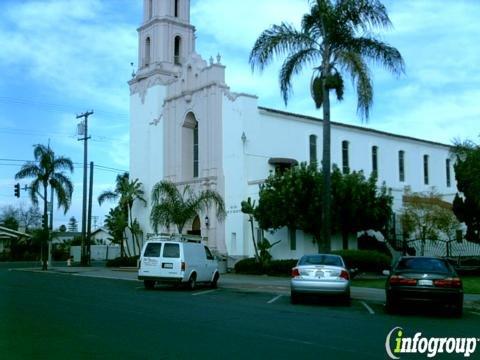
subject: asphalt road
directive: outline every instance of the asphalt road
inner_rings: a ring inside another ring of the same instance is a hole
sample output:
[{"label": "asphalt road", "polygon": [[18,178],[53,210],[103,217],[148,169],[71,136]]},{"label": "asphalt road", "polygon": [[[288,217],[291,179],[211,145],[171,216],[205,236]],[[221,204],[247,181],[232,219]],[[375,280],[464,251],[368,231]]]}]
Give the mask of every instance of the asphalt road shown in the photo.
[{"label": "asphalt road", "polygon": [[[137,282],[84,277],[65,274],[17,271],[0,265],[0,359],[386,359],[385,341],[387,334],[398,325],[411,335],[418,331],[427,336],[480,337],[480,315],[467,312],[462,319],[451,318],[438,311],[419,309],[409,313],[393,316],[383,314],[382,304],[353,301],[350,307],[338,306],[333,302],[308,301],[300,305],[291,305],[288,296],[221,288],[217,290],[199,289],[193,292],[168,288],[159,288],[148,292]],[[480,350],[470,358],[480,358]]]}]

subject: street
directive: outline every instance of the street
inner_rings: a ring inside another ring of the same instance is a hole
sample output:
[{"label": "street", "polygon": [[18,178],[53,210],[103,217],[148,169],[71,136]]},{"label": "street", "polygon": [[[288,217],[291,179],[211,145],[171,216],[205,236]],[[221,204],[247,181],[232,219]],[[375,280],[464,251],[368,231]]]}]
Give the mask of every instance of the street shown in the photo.
[{"label": "street", "polygon": [[427,336],[479,337],[480,315],[467,311],[462,319],[456,319],[434,312],[425,315],[420,311],[394,316],[384,314],[382,303],[367,303],[354,299],[350,307],[338,306],[333,302],[308,301],[300,305],[291,305],[288,295],[268,292],[254,292],[241,289],[223,288],[220,281],[220,289],[199,288],[192,293],[186,290],[160,287],[152,291],[145,291],[141,282],[97,278],[62,274],[21,271],[2,264],[0,268],[0,301],[2,317],[0,328],[0,359],[228,359],[293,359],[386,359],[385,340],[388,333],[398,325],[411,334],[418,331]]}]

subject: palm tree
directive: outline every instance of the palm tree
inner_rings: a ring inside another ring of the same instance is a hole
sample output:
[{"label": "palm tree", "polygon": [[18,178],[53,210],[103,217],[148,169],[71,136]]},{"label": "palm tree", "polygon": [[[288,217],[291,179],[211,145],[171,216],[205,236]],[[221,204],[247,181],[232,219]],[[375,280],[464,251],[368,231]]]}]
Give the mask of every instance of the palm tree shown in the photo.
[{"label": "palm tree", "polygon": [[343,75],[350,75],[356,87],[357,95],[357,111],[363,119],[368,120],[370,108],[373,102],[373,88],[368,61],[382,65],[396,76],[404,72],[404,62],[398,50],[375,37],[373,31],[392,26],[386,10],[379,0],[310,0],[311,11],[303,16],[301,30],[297,30],[291,25],[284,23],[272,27],[262,32],[253,47],[249,60],[253,70],[257,67],[261,72],[276,56],[287,55],[281,68],[279,76],[281,92],[286,105],[292,92],[292,77],[300,73],[305,66],[312,66],[313,70],[309,89],[317,109],[323,106],[323,156],[322,165],[324,190],[323,195],[322,229],[323,251],[330,251],[331,221],[331,212],[330,207],[331,197],[330,108],[330,91],[335,90],[338,101],[343,99],[344,86]]},{"label": "palm tree", "polygon": [[182,192],[171,182],[167,181],[161,181],[154,185],[152,192],[152,208],[150,218],[150,222],[156,233],[158,233],[158,227],[163,226],[168,227],[173,224],[177,226],[178,233],[181,234],[186,223],[192,220],[201,212],[206,211],[208,207],[212,205],[216,207],[216,214],[219,219],[223,219],[226,215],[224,202],[220,194],[212,190],[204,190],[197,194],[186,184]]},{"label": "palm tree", "polygon": [[[65,174],[63,170],[67,170],[73,172],[74,169],[72,161],[68,158],[62,157],[55,157],[54,153],[50,148],[40,144],[34,145],[34,155],[35,161],[24,164],[21,169],[15,176],[16,179],[30,178],[34,178],[29,188],[29,195],[34,205],[38,205],[38,195],[43,199],[43,219],[44,235],[42,266],[42,270],[47,270],[48,251],[46,249],[47,241],[49,237],[47,195],[49,185],[52,192],[56,194],[58,204],[58,208],[63,208],[65,214],[70,206],[73,189],[73,185],[71,181]],[[38,192],[41,186],[44,194],[42,195]]]},{"label": "palm tree", "polygon": [[98,198],[99,205],[108,200],[114,200],[119,199],[118,206],[125,211],[124,213],[128,220],[128,227],[132,235],[133,243],[133,255],[136,256],[136,248],[137,246],[140,252],[140,245],[138,239],[139,232],[132,215],[132,208],[135,201],[140,201],[146,205],[147,203],[143,196],[144,196],[144,191],[142,190],[143,184],[137,179],[132,181],[129,179],[129,175],[127,172],[117,176],[115,190],[111,191],[104,191]]},{"label": "palm tree", "polygon": [[127,216],[124,210],[118,206],[109,210],[109,214],[105,218],[105,225],[109,232],[112,237],[112,242],[120,245],[121,253],[121,257],[123,257],[125,253],[124,246],[125,231],[128,226],[127,220]]}]

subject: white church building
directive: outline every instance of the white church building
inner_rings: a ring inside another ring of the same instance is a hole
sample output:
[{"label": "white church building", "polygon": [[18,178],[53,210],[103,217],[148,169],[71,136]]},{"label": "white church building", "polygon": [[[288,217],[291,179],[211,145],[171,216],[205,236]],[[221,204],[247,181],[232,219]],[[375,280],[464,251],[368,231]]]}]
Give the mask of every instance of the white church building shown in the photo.
[{"label": "white church building", "polygon": [[[250,256],[254,253],[249,220],[240,210],[240,202],[249,198],[258,199],[259,186],[277,166],[321,160],[322,136],[322,121],[318,118],[261,107],[255,95],[233,92],[225,82],[225,68],[220,58],[205,60],[195,52],[195,29],[190,23],[190,0],[144,0],[144,23],[138,28],[138,71],[130,83],[130,176],[143,182],[145,192],[149,195],[154,184],[166,178],[181,187],[189,184],[194,190],[213,189],[220,193],[225,201],[227,216],[224,221],[217,221],[213,208],[206,214],[199,214],[188,230],[208,238],[208,245],[220,253],[232,256]],[[452,200],[456,190],[455,179],[447,145],[346,124],[331,123],[332,164],[353,170],[363,170],[367,176],[373,171],[377,171],[379,185],[385,182],[394,195],[394,210],[398,211],[402,206],[402,197],[406,186],[415,192],[430,191],[432,187],[448,201]],[[305,253],[318,251],[311,237],[298,231],[295,237],[290,238],[286,229],[265,236],[270,240],[283,240],[270,251],[275,258],[297,258]],[[136,205],[134,215],[140,223],[145,237],[153,232],[149,222],[150,206]],[[340,239],[333,239],[332,249],[341,247]],[[356,248],[354,239],[349,246]]]}]

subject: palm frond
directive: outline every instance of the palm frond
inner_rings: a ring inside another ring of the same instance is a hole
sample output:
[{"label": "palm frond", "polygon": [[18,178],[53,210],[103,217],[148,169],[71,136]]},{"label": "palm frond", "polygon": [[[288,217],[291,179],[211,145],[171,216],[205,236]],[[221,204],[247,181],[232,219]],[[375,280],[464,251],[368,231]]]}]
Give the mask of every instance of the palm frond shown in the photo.
[{"label": "palm frond", "polygon": [[119,196],[119,194],[115,192],[109,191],[108,190],[103,192],[99,195],[98,200],[99,205],[101,205],[106,201],[111,201],[116,200]]},{"label": "palm frond", "polygon": [[68,193],[68,191],[62,182],[55,178],[52,178],[50,181],[51,190],[55,192],[57,198],[58,204],[58,208],[63,208],[65,213],[67,212],[70,206],[71,200],[71,194]]},{"label": "palm frond", "polygon": [[286,105],[291,92],[292,85],[291,84],[292,76],[300,73],[305,64],[312,63],[320,57],[319,51],[315,48],[307,48],[292,54],[286,59],[281,68],[279,76],[281,92],[285,103]]},{"label": "palm frond", "polygon": [[41,169],[33,162],[29,162],[25,164],[24,164],[20,170],[15,175],[15,179],[22,179],[30,177],[37,177],[42,176],[42,169]]},{"label": "palm frond", "polygon": [[72,194],[74,189],[74,187],[72,181],[62,172],[58,172],[60,173],[56,173],[52,174],[51,181],[54,180],[58,182],[64,189],[66,193],[70,198]]},{"label": "palm frond", "polygon": [[53,167],[56,171],[63,170],[67,170],[73,173],[74,171],[74,166],[72,161],[71,160],[71,159],[64,157],[59,157],[55,158],[53,163]]},{"label": "palm frond", "polygon": [[399,51],[395,48],[386,43],[370,37],[361,37],[352,39],[350,45],[352,50],[362,55],[363,57],[368,59],[383,67],[394,75],[399,76],[405,72],[405,63]]},{"label": "palm frond", "polygon": [[176,186],[172,183],[168,181],[162,181],[155,184],[152,190],[151,199],[152,197],[152,202],[153,204],[157,204],[160,202],[162,198],[166,198],[177,199],[181,197],[181,196]]},{"label": "palm frond", "polygon": [[337,15],[341,22],[349,23],[354,28],[359,28],[365,32],[368,32],[373,29],[378,28],[390,28],[392,25],[385,6],[378,0],[341,0],[337,3],[336,10]]},{"label": "palm frond", "polygon": [[315,44],[311,37],[304,33],[296,30],[293,26],[282,22],[281,25],[274,25],[270,28],[262,32],[262,33],[256,41],[249,57],[249,62],[253,72],[256,67],[261,71],[277,56],[285,54],[291,54],[306,49],[314,47]]}]

